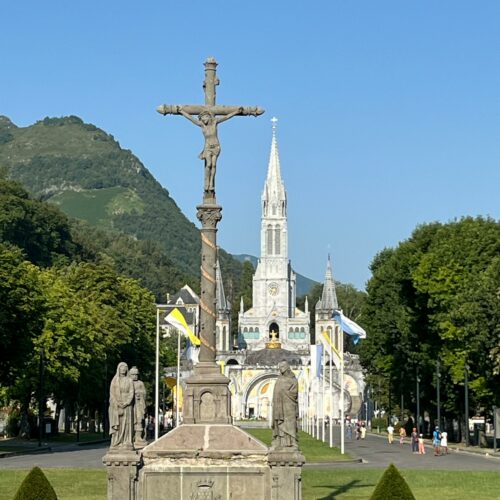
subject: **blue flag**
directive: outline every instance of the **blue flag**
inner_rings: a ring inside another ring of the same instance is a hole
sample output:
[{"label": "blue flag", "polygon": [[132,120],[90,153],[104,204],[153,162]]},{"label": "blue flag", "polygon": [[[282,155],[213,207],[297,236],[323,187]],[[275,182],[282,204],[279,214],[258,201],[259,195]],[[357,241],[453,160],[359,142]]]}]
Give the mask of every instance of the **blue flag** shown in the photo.
[{"label": "blue flag", "polygon": [[335,311],[333,318],[341,327],[344,332],[349,335],[353,337],[354,344],[357,344],[360,339],[366,339],[366,332],[363,328],[353,321],[345,316],[343,314],[341,311]]}]

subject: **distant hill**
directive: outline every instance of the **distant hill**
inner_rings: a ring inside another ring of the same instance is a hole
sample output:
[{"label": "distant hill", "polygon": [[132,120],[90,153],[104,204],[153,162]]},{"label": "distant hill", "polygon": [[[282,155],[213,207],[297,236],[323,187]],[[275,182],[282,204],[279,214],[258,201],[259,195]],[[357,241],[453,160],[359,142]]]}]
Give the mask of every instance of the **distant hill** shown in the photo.
[{"label": "distant hill", "polygon": [[[0,168],[7,168],[9,177],[21,182],[33,195],[57,205],[68,215],[84,220],[101,229],[113,229],[130,235],[139,240],[157,241],[179,271],[194,276],[199,277],[200,239],[198,228],[185,217],[175,202],[141,162],[131,151],[122,149],[113,136],[75,116],[60,118],[46,118],[28,127],[17,127],[8,117],[0,116]],[[221,250],[221,267],[229,273],[238,273],[241,265]]]},{"label": "distant hill", "polygon": [[[319,283],[296,272],[297,282],[297,297],[299,297],[310,293],[311,289]],[[241,254],[232,256],[240,262],[250,261],[255,268],[257,264],[258,258],[254,256],[247,254]]]}]

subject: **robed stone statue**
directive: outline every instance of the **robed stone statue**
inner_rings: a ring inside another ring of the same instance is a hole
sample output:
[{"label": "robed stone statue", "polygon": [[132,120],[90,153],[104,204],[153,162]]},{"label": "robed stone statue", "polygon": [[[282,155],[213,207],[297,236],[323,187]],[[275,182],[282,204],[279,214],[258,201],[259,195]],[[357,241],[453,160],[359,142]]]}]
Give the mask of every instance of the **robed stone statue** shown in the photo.
[{"label": "robed stone statue", "polygon": [[138,368],[134,366],[129,370],[129,375],[133,382],[134,392],[134,445],[136,449],[141,448],[147,445],[147,441],[145,439],[145,427],[146,405],[146,389],[144,383],[139,378],[139,372]]},{"label": "robed stone statue", "polygon": [[120,362],[117,367],[117,371],[111,383],[110,390],[109,418],[110,422],[111,448],[129,449],[133,449],[133,425],[134,418],[133,414],[134,392],[134,387],[132,379],[128,375],[128,366],[125,362]]},{"label": "robed stone statue", "polygon": [[280,374],[277,379],[275,384],[273,396],[273,407],[272,426],[273,434],[272,449],[277,450],[283,449],[294,450],[298,449],[297,429],[298,413],[298,382],[287,361],[281,361],[278,366]]}]

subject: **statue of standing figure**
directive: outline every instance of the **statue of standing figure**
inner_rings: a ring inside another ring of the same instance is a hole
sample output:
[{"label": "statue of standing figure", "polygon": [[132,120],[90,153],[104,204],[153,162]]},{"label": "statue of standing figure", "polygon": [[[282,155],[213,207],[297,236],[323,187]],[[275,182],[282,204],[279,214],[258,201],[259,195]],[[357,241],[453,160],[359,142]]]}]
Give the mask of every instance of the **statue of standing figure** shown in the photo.
[{"label": "statue of standing figure", "polygon": [[109,418],[110,424],[111,448],[117,448],[130,450],[133,449],[133,419],[134,387],[133,382],[128,375],[128,365],[123,362],[119,362],[116,373],[112,380],[110,388]]},{"label": "statue of standing figure", "polygon": [[278,365],[280,373],[275,383],[273,397],[273,405],[272,426],[273,434],[272,449],[277,450],[298,450],[297,428],[298,414],[298,382],[287,361],[281,361]]},{"label": "statue of standing figure", "polygon": [[146,389],[144,383],[139,378],[139,372],[138,368],[134,366],[129,370],[129,375],[133,383],[134,391],[134,444],[135,448],[141,448],[147,445],[147,441],[145,439],[145,426],[146,404]]}]

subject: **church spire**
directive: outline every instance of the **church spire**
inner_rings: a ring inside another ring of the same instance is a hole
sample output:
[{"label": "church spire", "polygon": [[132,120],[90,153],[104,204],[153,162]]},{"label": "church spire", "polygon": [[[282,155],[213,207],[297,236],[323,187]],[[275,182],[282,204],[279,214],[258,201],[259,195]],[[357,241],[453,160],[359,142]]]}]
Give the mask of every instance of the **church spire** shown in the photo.
[{"label": "church spire", "polygon": [[338,309],[338,302],[336,293],[336,289],[334,280],[333,275],[331,262],[330,255],[328,255],[327,266],[321,300],[316,304],[316,310],[331,311]]},{"label": "church spire", "polygon": [[286,194],[283,182],[281,176],[281,171],[277,140],[277,125],[278,119],[273,116],[272,121],[272,139],[271,150],[269,159],[267,176],[262,197],[263,217],[286,217]]},{"label": "church spire", "polygon": [[219,261],[217,258],[216,265],[216,302],[218,311],[225,311],[231,308],[229,303],[226,299],[220,268]]},{"label": "church spire", "polygon": [[272,125],[272,140],[270,156],[268,166],[267,180],[266,183],[269,184],[281,184],[281,176],[279,155],[276,135],[278,118],[274,117],[271,119]]}]

